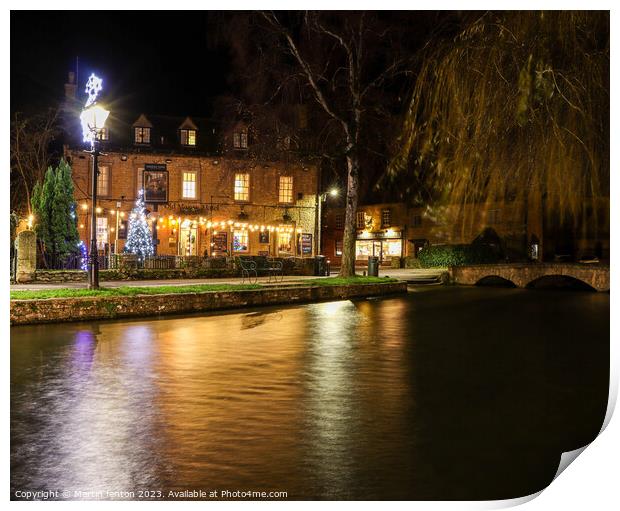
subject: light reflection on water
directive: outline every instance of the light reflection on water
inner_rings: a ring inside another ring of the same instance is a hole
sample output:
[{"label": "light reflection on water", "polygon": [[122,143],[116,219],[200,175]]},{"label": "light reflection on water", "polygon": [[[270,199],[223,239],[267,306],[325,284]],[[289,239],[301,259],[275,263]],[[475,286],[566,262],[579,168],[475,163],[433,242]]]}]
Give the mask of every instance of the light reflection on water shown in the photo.
[{"label": "light reflection on water", "polygon": [[606,403],[609,321],[609,295],[535,292],[522,290],[434,289],[382,300],[343,301],[215,315],[12,328],[11,489],[139,490],[229,489],[288,490],[289,498],[354,499],[446,499],[509,498],[539,490],[552,478],[560,453],[592,439],[602,420]]}]

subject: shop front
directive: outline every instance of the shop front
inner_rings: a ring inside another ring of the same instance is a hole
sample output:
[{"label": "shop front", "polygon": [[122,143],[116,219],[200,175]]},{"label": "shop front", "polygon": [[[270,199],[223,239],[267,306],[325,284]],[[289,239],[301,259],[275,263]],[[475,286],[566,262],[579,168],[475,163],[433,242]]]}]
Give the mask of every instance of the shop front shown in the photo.
[{"label": "shop front", "polygon": [[374,256],[379,257],[380,264],[390,264],[392,257],[402,257],[403,245],[401,232],[390,230],[386,231],[370,232],[365,231],[358,235],[356,242],[356,260],[365,264],[370,256]]}]

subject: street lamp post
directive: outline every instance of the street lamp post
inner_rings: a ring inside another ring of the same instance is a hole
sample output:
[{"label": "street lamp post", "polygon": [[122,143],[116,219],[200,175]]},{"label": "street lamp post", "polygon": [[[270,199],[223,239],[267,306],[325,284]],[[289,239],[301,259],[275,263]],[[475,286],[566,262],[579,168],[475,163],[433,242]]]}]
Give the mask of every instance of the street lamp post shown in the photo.
[{"label": "street lamp post", "polygon": [[80,117],[83,133],[83,141],[90,143],[90,153],[92,157],[91,182],[92,205],[91,212],[91,237],[89,249],[88,264],[88,289],[99,289],[99,284],[97,242],[96,200],[97,196],[98,158],[99,154],[98,141],[99,134],[104,127],[110,111],[97,104],[96,99],[98,94],[102,88],[102,80],[92,73],[87,82],[85,92],[89,95],[85,105],[81,113]]},{"label": "street lamp post", "polygon": [[322,203],[326,201],[328,194],[335,199],[339,194],[339,190],[333,186],[328,192],[319,193],[317,192],[315,204],[315,255],[318,255],[322,250],[322,217],[323,213],[322,208]]}]

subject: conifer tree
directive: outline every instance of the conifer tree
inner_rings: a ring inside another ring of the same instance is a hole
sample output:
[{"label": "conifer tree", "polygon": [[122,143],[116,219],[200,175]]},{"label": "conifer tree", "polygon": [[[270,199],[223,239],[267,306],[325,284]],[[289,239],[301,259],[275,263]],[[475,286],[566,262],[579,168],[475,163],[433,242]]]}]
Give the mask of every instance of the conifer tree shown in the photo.
[{"label": "conifer tree", "polygon": [[129,253],[135,254],[142,258],[146,256],[150,256],[154,254],[151,232],[146,219],[146,213],[143,195],[145,190],[139,190],[137,198],[134,207],[130,215],[128,229],[127,241],[125,247],[125,251]]},{"label": "conifer tree", "polygon": [[71,174],[71,168],[65,160],[61,160],[55,170],[50,167],[46,171],[43,183],[37,183],[33,190],[31,201],[32,210],[35,218],[35,230],[38,240],[44,245],[46,254],[55,259],[62,258],[79,253],[79,236],[77,228],[76,203],[73,196],[74,190]]}]

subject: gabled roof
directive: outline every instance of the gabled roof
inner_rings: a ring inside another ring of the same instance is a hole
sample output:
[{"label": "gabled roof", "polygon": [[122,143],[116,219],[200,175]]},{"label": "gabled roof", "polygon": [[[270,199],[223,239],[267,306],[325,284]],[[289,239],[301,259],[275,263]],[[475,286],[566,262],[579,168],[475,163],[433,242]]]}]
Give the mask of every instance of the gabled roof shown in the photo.
[{"label": "gabled roof", "polygon": [[152,128],[153,126],[151,122],[148,119],[145,114],[142,113],[136,120],[132,125],[132,127],[147,127]]},{"label": "gabled roof", "polygon": [[185,129],[198,130],[198,128],[191,118],[188,115],[183,122],[179,127],[178,129]]}]

